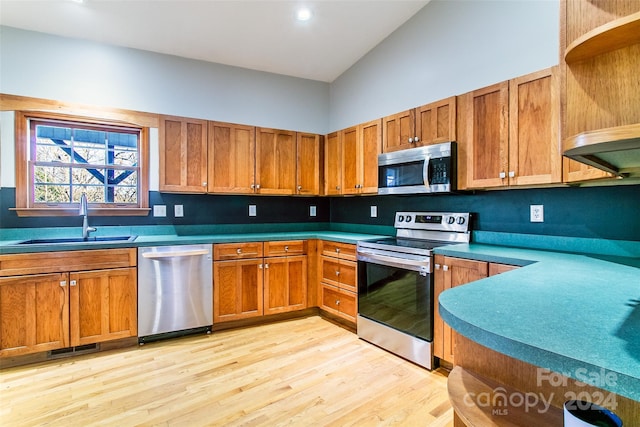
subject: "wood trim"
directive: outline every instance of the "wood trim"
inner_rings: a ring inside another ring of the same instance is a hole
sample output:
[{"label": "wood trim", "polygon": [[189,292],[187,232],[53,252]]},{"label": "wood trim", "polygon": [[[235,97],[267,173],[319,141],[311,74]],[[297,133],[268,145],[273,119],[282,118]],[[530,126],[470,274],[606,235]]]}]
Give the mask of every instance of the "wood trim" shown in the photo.
[{"label": "wood trim", "polygon": [[0,94],[0,111],[41,111],[51,113],[55,113],[73,115],[80,115],[97,119],[116,121],[124,123],[134,124],[138,126],[158,128],[159,124],[158,114],[131,110],[94,106],[83,104],[58,101],[48,99],[28,97],[6,94]]}]

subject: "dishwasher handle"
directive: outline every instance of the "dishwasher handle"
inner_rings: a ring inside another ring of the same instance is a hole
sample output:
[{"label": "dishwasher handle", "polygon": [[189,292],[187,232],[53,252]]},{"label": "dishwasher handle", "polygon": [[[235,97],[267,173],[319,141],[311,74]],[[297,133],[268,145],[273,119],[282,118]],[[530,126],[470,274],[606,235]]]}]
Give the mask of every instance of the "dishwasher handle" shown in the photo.
[{"label": "dishwasher handle", "polygon": [[192,256],[205,255],[209,254],[209,249],[197,249],[195,250],[178,251],[164,252],[147,252],[142,254],[142,257],[150,259],[154,259],[174,257],[185,257]]}]

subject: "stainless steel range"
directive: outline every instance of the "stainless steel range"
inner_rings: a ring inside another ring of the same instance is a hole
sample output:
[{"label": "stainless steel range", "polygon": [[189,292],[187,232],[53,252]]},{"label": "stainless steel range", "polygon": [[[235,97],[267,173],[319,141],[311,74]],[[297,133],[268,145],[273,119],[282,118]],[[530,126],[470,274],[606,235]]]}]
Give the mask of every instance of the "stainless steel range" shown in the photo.
[{"label": "stainless steel range", "polygon": [[369,241],[359,241],[357,245],[358,277],[358,308],[357,331],[359,337],[388,350],[428,369],[432,369],[433,359],[432,341],[433,337],[433,312],[434,308],[433,291],[433,248],[458,243],[468,243],[470,239],[470,213],[416,212],[397,212],[395,218],[396,237]]}]

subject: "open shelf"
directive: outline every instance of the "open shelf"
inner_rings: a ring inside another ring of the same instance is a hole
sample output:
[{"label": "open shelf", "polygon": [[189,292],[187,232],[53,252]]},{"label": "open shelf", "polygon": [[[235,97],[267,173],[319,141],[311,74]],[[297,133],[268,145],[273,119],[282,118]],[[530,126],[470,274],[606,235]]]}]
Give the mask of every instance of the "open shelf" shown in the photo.
[{"label": "open shelf", "polygon": [[617,19],[594,29],[583,35],[567,46],[565,53],[565,60],[568,65],[584,60],[592,58],[601,54],[632,45],[640,42],[640,11],[633,14]]}]

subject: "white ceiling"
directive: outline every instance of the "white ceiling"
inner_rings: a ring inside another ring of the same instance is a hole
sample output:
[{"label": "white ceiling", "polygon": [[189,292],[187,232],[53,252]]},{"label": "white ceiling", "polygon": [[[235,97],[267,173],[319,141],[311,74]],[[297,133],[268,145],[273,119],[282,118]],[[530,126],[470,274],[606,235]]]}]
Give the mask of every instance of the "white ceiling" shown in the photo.
[{"label": "white ceiling", "polygon": [[[423,7],[430,0],[147,0],[86,0],[81,4],[68,0],[0,0],[0,24],[7,26],[151,51],[320,81],[331,82]],[[313,14],[312,20],[303,23],[295,20],[296,9],[301,6],[309,6]]]}]

